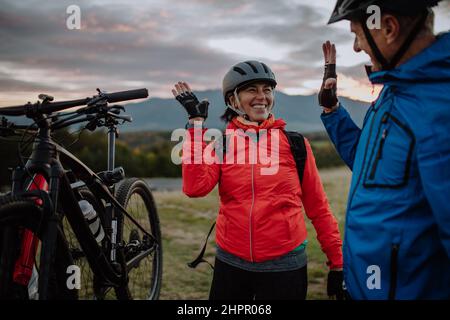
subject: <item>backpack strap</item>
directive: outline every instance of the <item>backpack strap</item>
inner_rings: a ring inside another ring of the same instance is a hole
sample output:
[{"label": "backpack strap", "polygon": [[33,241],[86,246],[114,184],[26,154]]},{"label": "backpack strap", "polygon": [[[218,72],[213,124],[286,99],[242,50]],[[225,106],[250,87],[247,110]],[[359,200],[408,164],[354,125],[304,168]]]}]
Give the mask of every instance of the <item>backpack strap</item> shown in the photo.
[{"label": "backpack strap", "polygon": [[208,243],[208,240],[215,226],[216,222],[214,222],[211,227],[206,238],[202,249],[197,257],[191,262],[187,263],[188,267],[192,268],[196,268],[198,264],[204,262],[208,263],[211,267],[213,270],[214,268],[209,261],[205,260],[203,257],[205,253],[206,248]]},{"label": "backpack strap", "polygon": [[305,142],[303,135],[297,132],[293,131],[283,131],[288,139],[291,149],[297,168],[298,175],[300,184],[302,184],[304,172],[307,156],[307,152]]},{"label": "backpack strap", "polygon": [[223,141],[222,139],[222,160],[224,164],[225,160],[225,156],[227,151],[227,147],[228,139],[226,134],[225,136],[225,132],[222,137]]}]

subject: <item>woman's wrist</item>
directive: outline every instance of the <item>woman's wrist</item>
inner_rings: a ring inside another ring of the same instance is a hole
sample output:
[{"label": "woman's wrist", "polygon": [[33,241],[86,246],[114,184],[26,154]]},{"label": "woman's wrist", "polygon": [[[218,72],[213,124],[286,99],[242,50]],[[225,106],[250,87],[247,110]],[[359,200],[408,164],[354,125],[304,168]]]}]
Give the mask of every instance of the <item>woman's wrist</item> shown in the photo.
[{"label": "woman's wrist", "polygon": [[337,110],[339,106],[339,101],[336,105],[331,108],[323,107],[322,106],[323,110],[323,113],[328,114],[333,112]]},{"label": "woman's wrist", "polygon": [[195,120],[196,121],[204,122],[206,120],[202,117],[196,117],[189,119],[189,123],[192,124],[194,124]]}]

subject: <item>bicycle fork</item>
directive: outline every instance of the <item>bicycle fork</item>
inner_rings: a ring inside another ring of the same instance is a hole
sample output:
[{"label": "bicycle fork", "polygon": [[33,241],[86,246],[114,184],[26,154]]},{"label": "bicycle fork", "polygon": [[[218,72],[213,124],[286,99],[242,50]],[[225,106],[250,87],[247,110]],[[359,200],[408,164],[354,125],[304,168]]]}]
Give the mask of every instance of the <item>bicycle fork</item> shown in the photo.
[{"label": "bicycle fork", "polygon": [[[31,278],[37,250],[39,242],[37,236],[33,234],[30,230],[24,229],[22,233],[22,237],[19,257],[16,261],[13,276],[13,280],[14,282],[24,286],[27,286]],[[38,190],[42,190],[48,192],[48,184],[45,178],[42,174],[35,174],[26,189],[26,191]],[[35,199],[35,203],[40,206],[42,205],[42,200],[39,198]]]},{"label": "bicycle fork", "polygon": [[[60,180],[63,170],[60,163],[56,162],[51,165],[48,175],[50,178],[50,184],[42,173],[37,172],[32,176],[31,180],[24,191],[35,191],[39,190],[51,195],[51,199],[47,197],[42,198],[37,196],[33,199],[37,205],[44,207],[44,215],[43,219],[47,221],[47,226],[45,231],[42,236],[40,260],[39,285],[39,299],[48,299],[48,285],[51,265],[54,258],[54,254],[58,229],[58,217],[56,211]],[[13,278],[13,282],[23,286],[28,286],[33,272],[33,267],[35,263],[37,250],[39,243],[38,237],[29,230],[23,229],[19,256],[14,266]],[[20,193],[20,183],[25,173],[23,169],[13,173],[13,189],[14,193]]]}]

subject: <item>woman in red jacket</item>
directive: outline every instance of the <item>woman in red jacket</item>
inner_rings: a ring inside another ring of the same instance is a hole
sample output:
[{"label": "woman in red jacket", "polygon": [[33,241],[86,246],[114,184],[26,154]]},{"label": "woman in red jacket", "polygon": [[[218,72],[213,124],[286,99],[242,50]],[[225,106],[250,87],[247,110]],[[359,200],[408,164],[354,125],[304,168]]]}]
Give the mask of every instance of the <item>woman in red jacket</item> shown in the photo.
[{"label": "woman in red jacket", "polygon": [[[199,102],[186,82],[178,82],[172,91],[177,100],[183,105],[189,114],[188,131],[183,147],[182,169],[183,179],[183,192],[190,197],[201,197],[207,195],[219,182],[220,208],[216,225],[217,254],[209,299],[305,299],[307,290],[307,261],[305,249],[307,242],[307,235],[303,211],[312,222],[323,251],[327,256],[330,269],[327,290],[329,296],[342,297],[342,244],[336,220],[332,214],[322,186],[310,145],[305,138],[307,154],[302,183],[299,179],[296,166],[287,137],[282,132],[286,123],[281,119],[275,119],[272,113],[274,102],[275,77],[269,66],[257,61],[245,61],[232,67],[223,79],[223,95],[227,108],[222,118],[228,123],[226,133],[229,143],[223,159],[219,159],[220,152],[212,152],[215,161],[204,161],[208,146],[203,138],[206,128],[202,128],[203,122],[207,117],[208,101]],[[270,155],[269,161],[263,161],[263,155]],[[201,126],[194,129],[194,124]]]}]

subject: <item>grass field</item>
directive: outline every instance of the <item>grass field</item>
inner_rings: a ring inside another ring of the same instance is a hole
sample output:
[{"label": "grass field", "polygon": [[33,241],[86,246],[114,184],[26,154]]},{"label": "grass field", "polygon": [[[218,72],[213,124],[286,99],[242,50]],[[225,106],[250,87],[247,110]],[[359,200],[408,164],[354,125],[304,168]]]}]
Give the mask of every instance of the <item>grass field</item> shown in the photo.
[{"label": "grass field", "polygon": [[[207,299],[212,278],[212,269],[205,263],[201,264],[195,269],[190,269],[186,264],[194,259],[198,253],[210,227],[218,212],[218,194],[217,189],[204,198],[191,199],[180,192],[154,192],[160,216],[163,239],[164,258],[163,273],[163,284],[160,299]],[[307,250],[308,260],[308,299],[327,299],[326,292],[326,279],[328,268],[325,263],[326,259],[320,248],[314,229],[307,218],[308,242]],[[322,181],[332,209],[338,221],[342,235],[348,189],[351,173],[347,168],[340,168],[321,170]],[[214,260],[214,235],[212,233],[205,256],[212,264]]]}]

